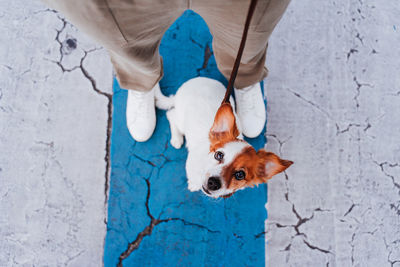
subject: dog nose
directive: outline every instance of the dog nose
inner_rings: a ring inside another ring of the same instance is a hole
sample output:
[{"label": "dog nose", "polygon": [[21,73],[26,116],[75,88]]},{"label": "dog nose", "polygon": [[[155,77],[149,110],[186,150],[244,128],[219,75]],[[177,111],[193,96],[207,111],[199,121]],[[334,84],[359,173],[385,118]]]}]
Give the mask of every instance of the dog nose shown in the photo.
[{"label": "dog nose", "polygon": [[210,177],[208,180],[208,181],[207,185],[208,189],[213,191],[217,190],[221,188],[221,183],[219,178],[217,177]]}]

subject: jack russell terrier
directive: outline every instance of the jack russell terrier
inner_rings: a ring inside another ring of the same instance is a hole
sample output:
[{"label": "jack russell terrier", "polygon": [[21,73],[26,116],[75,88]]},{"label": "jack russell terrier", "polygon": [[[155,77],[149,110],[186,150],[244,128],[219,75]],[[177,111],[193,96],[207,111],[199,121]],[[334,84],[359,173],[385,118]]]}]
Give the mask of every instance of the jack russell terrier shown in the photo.
[{"label": "jack russell terrier", "polygon": [[[186,173],[188,180],[188,190],[193,191],[201,190],[207,195],[214,198],[222,197],[227,198],[237,191],[245,188],[267,182],[272,176],[281,172],[288,168],[294,162],[281,159],[276,155],[263,149],[256,151],[250,144],[243,140],[240,124],[234,111],[230,104],[220,102],[224,97],[226,89],[219,81],[202,77],[198,77],[187,81],[180,87],[174,96],[165,97],[158,88],[156,94],[156,106],[160,109],[168,110],[166,114],[170,124],[171,136],[170,144],[177,149],[181,148],[185,135],[188,154],[186,165]],[[230,102],[233,103],[232,96]]]}]

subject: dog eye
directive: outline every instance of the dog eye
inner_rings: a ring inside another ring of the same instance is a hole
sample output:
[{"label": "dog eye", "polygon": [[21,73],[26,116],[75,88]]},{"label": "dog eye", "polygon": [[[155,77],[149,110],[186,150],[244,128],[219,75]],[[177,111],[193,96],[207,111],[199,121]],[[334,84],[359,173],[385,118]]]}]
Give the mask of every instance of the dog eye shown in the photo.
[{"label": "dog eye", "polygon": [[214,157],[216,160],[221,161],[223,159],[224,155],[224,153],[220,151],[216,151],[218,152],[215,152]]},{"label": "dog eye", "polygon": [[245,172],[242,170],[238,170],[240,171],[236,171],[234,174],[236,180],[241,180],[245,179]]}]

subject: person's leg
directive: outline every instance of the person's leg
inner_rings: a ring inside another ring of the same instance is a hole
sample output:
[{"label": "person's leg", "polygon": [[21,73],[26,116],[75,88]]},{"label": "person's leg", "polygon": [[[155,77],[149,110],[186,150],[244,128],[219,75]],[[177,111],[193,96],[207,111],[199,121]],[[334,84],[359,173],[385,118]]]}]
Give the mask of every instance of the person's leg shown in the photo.
[{"label": "person's leg", "polygon": [[[290,0],[259,0],[256,7],[250,26],[246,42],[237,77],[235,81],[235,88],[239,88],[244,90],[235,90],[237,106],[237,112],[243,127],[243,133],[249,137],[255,137],[262,131],[265,121],[266,114],[259,83],[262,80],[267,76],[268,72],[265,66],[266,52],[269,38],[273,30],[289,4]],[[235,0],[220,1],[210,0],[194,0],[192,6],[193,10],[203,17],[207,24],[213,37],[213,48],[218,68],[225,77],[229,79],[236,56],[238,51],[249,6],[251,1]]]},{"label": "person's leg", "polygon": [[184,0],[174,0],[168,1],[154,0],[125,1],[121,0],[42,0],[47,4],[63,14],[70,22],[104,46],[109,52],[120,86],[128,90],[127,115],[127,122],[130,133],[136,141],[144,141],[150,138],[155,126],[154,89],[163,75],[162,66],[162,59],[159,53],[159,44],[164,33],[168,28],[184,11],[187,7]]}]

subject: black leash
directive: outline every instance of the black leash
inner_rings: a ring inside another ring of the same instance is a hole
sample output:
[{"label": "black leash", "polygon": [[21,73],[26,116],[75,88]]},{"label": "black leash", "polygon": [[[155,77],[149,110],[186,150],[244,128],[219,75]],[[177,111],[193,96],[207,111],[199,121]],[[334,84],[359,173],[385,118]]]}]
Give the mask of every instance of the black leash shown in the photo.
[{"label": "black leash", "polygon": [[237,74],[244,48],[251,19],[254,12],[257,1],[258,0],[251,0],[243,32],[242,37],[237,56],[235,60],[234,64],[229,81],[225,95],[221,105],[225,103],[229,103],[229,98],[232,92],[232,90]]}]

